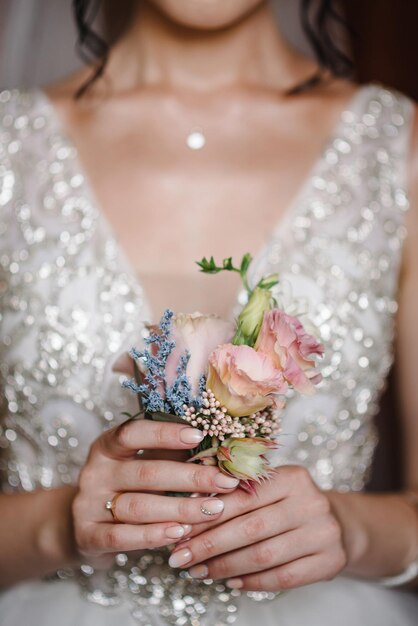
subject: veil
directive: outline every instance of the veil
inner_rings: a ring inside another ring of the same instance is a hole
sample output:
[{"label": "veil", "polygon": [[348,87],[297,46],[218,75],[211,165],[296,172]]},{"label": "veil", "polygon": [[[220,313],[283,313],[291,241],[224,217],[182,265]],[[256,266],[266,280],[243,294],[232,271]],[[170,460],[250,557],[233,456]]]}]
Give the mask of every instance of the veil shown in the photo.
[{"label": "veil", "polygon": [[0,0],[0,89],[16,87],[27,87],[44,84],[55,80],[76,69],[80,64],[74,49],[76,34],[71,12],[71,0]]}]

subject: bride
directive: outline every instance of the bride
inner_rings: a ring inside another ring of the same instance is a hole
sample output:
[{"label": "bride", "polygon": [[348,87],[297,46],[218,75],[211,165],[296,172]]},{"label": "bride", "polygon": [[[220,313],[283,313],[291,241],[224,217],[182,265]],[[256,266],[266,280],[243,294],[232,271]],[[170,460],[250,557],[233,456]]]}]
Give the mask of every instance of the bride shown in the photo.
[{"label": "bride", "polygon": [[[411,626],[418,620],[418,598],[412,588],[418,575],[418,387],[416,383],[418,294],[418,131],[413,104],[404,96],[377,85],[358,86],[336,75],[342,61],[325,34],[308,29],[319,53],[318,65],[295,51],[280,35],[270,5],[262,0],[137,0],[119,40],[109,49],[90,27],[91,2],[73,2],[85,54],[97,53],[95,64],[44,90],[0,92],[0,162],[2,334],[1,378],[3,402],[0,438],[2,489],[0,496],[0,624],[9,626],[88,625],[236,624]],[[205,255],[240,258],[247,251],[256,252],[251,279],[276,270],[280,275],[278,297],[285,308],[297,307],[325,346],[322,383],[314,397],[289,397],[273,479],[250,496],[214,468],[184,464],[178,456],[197,444],[201,431],[175,424],[123,420],[122,412],[136,407],[113,366],[117,356],[142,340],[146,321],[156,320],[165,306],[184,311],[202,310],[230,317],[242,301],[232,277],[195,276],[194,261]],[[405,491],[385,494],[363,493],[376,442],[373,418],[396,349],[401,404]],[[193,498],[164,495],[169,490],[218,494]]]}]

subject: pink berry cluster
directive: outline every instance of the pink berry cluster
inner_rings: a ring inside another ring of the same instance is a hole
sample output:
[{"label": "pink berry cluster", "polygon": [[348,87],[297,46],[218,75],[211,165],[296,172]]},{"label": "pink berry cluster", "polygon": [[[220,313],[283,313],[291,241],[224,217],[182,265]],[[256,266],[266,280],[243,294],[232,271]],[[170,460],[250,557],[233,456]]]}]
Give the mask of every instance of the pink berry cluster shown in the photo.
[{"label": "pink berry cluster", "polygon": [[280,419],[276,412],[271,408],[254,413],[247,417],[233,417],[228,414],[226,408],[222,406],[210,389],[208,389],[202,393],[202,408],[196,409],[192,406],[184,405],[184,410],[183,419],[188,422],[191,426],[199,428],[208,436],[215,436],[221,441],[229,437],[256,437],[273,438],[280,432]]}]

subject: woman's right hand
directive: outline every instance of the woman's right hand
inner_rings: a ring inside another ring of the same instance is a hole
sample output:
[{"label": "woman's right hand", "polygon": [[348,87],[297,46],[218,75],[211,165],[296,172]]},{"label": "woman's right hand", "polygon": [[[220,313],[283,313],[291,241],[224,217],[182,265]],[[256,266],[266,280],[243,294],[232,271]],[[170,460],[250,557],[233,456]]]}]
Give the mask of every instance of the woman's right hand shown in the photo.
[{"label": "woman's right hand", "polygon": [[[221,473],[217,468],[177,461],[148,459],[137,454],[139,450],[150,451],[159,449],[184,451],[195,448],[202,438],[202,431],[184,425],[140,419],[128,421],[106,432],[92,444],[87,461],[80,474],[78,489],[72,505],[75,543],[80,557],[99,557],[107,554],[160,547],[170,544],[183,538],[191,531],[193,524],[219,519],[223,509],[223,501],[214,497],[179,497],[163,495],[166,491],[205,493],[228,493],[237,486],[238,481]],[[116,519],[106,507],[106,503],[116,497],[113,509]]]}]

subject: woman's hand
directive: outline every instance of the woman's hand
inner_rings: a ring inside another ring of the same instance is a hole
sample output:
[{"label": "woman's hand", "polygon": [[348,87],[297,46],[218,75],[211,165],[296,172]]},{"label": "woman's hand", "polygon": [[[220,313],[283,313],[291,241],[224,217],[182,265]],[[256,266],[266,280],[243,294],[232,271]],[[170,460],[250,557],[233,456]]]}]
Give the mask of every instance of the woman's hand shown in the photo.
[{"label": "woman's hand", "polygon": [[[145,420],[132,420],[106,432],[93,443],[86,463],[80,474],[78,490],[73,502],[73,518],[76,547],[80,556],[101,556],[109,553],[159,547],[173,543],[189,533],[193,524],[199,524],[206,520],[217,520],[221,514],[224,506],[222,500],[211,497],[170,497],[157,492],[177,491],[207,493],[218,492],[228,493],[239,482],[222,474],[217,468],[166,460],[147,460],[138,455],[138,451],[160,449],[184,451],[196,447],[202,437],[201,431],[186,426]],[[113,509],[116,519],[104,504],[115,497]]]},{"label": "woman's hand", "polygon": [[275,470],[271,479],[258,487],[255,496],[238,489],[233,493],[222,497],[225,507],[222,518],[212,526],[201,526],[203,532],[175,547],[170,558],[170,564],[174,567],[188,566],[190,575],[200,578],[227,579],[230,587],[253,590],[277,591],[333,578],[346,566],[346,557],[340,525],[332,513],[328,499],[315,485],[306,469],[296,466],[284,466]]}]

